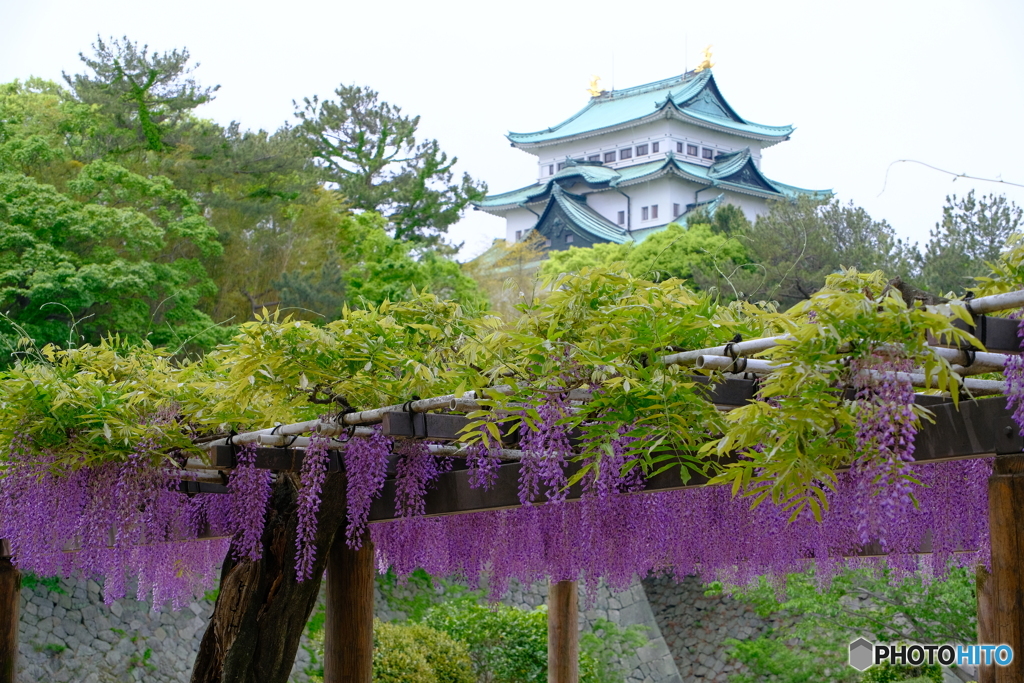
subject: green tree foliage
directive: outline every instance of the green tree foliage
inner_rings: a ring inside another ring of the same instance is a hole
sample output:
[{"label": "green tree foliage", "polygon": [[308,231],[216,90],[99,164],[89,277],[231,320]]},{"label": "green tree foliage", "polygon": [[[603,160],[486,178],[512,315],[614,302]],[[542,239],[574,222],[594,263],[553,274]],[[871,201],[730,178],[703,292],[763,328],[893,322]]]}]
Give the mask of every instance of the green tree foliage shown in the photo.
[{"label": "green tree foliage", "polygon": [[358,217],[364,227],[355,234],[348,260],[351,264],[344,276],[348,300],[357,305],[378,304],[386,300],[401,301],[409,299],[418,291],[429,291],[443,298],[459,301],[462,305],[470,309],[480,308],[484,301],[474,281],[463,273],[459,264],[433,251],[426,251],[419,259],[413,257],[413,245],[409,242],[390,236],[386,230],[384,222],[378,214],[364,214]]},{"label": "green tree foliage", "polygon": [[977,197],[972,189],[966,197],[947,196],[941,220],[931,232],[931,237],[926,248],[920,280],[923,286],[937,294],[952,292],[959,295],[971,284],[973,279],[988,272],[990,264],[996,263],[1007,240],[1024,222],[1024,211],[1004,196],[988,195]]},{"label": "green tree foliage", "polygon": [[464,272],[474,280],[488,300],[490,310],[507,320],[512,320],[518,315],[519,307],[532,305],[536,298],[543,293],[538,273],[545,257],[544,238],[535,231],[530,231],[521,240],[510,242],[497,238],[486,252],[464,265]]},{"label": "green tree foliage", "polygon": [[651,235],[632,249],[627,259],[628,270],[638,277],[659,280],[670,278],[678,278],[685,281],[694,281],[699,274],[704,282],[714,279],[714,274],[731,272],[736,265],[746,261],[746,251],[739,241],[713,231],[712,226],[705,224],[692,224],[687,228],[672,223],[666,230]]},{"label": "green tree foliage", "polygon": [[128,38],[104,40],[98,36],[91,56],[80,53],[80,60],[91,70],[92,74],[63,75],[79,101],[100,107],[109,126],[100,130],[107,151],[128,152],[139,148],[159,153],[175,143],[168,137],[175,128],[187,120],[196,107],[213,99],[213,94],[220,86],[202,87],[191,74],[198,65],[188,66],[190,56],[187,49],[150,53],[146,44],[141,48]]},{"label": "green tree foliage", "polygon": [[458,158],[449,159],[436,140],[417,141],[418,117],[403,116],[401,108],[379,100],[378,93],[367,87],[341,85],[335,92],[337,100],[305,98],[301,108],[296,104],[300,130],[309,143],[311,152],[321,165],[325,180],[334,184],[353,208],[380,213],[387,218],[395,238],[433,245],[438,244],[450,225],[459,219],[465,206],[486,194],[486,184],[476,182],[466,173],[457,181],[453,170]]},{"label": "green tree foliage", "polygon": [[842,205],[836,200],[821,202],[802,197],[795,201],[772,202],[768,213],[758,218],[742,237],[751,261],[755,265],[752,276],[734,278],[736,289],[747,298],[775,300],[787,306],[808,298],[823,286],[827,275],[838,272],[843,266],[865,272],[880,270],[892,276],[917,273],[919,257],[916,247],[897,238],[892,228],[886,221],[874,221],[865,210],[852,204]]},{"label": "green tree foliage", "polygon": [[10,339],[27,335],[38,343],[66,343],[72,326],[78,341],[97,342],[104,335],[119,333],[133,339],[178,347],[189,341],[208,347],[219,338],[211,319],[197,309],[201,299],[215,295],[215,288],[198,259],[220,252],[215,233],[202,217],[197,206],[162,178],[144,178],[108,162],[95,162],[84,167],[65,193],[22,174],[0,173],[0,306],[6,315],[0,329]]},{"label": "green tree foliage", "polygon": [[[915,575],[896,581],[888,569],[848,570],[834,578],[828,586],[821,586],[811,571],[785,577],[784,596],[780,600],[777,586],[764,579],[757,585],[738,591],[737,596],[752,602],[762,616],[781,613],[800,616],[778,631],[752,641],[730,641],[734,655],[754,670],[755,678],[738,678],[737,683],[762,679],[755,676],[779,675],[787,683],[822,680],[900,681],[924,675],[941,682],[941,667],[880,667],[862,679],[845,665],[847,644],[858,637],[866,636],[878,642],[971,643],[976,641],[976,600],[974,571],[952,567],[944,579]],[[953,666],[952,671],[963,680],[970,680],[965,672]]]},{"label": "green tree foliage", "polygon": [[697,210],[688,215],[686,221],[688,225],[707,224],[711,226],[713,232],[727,236],[744,233],[750,228],[750,222],[738,206],[731,204],[722,204],[710,215],[702,209]]},{"label": "green tree foliage", "polygon": [[92,108],[77,101],[64,89],[55,83],[32,77],[25,82],[17,81],[0,85],[0,170],[28,174],[44,182],[61,183],[74,175],[81,164],[77,161],[83,148],[96,125],[96,115]]},{"label": "green tree foliage", "polygon": [[609,242],[596,244],[591,247],[571,247],[565,250],[547,252],[547,258],[541,263],[539,272],[541,276],[551,277],[559,274],[579,272],[587,268],[608,268],[618,264],[625,268],[627,259],[630,254],[632,248],[630,244],[617,244]]},{"label": "green tree foliage", "polygon": [[709,287],[725,282],[725,277],[732,274],[739,265],[747,262],[746,251],[741,242],[716,231],[712,225],[701,223],[686,227],[672,223],[663,231],[651,235],[638,244],[599,243],[589,248],[573,248],[563,251],[550,252],[548,259],[541,264],[540,274],[544,276],[578,272],[586,268],[617,266],[637,277],[659,280],[674,278]]},{"label": "green tree foliage", "polygon": [[[87,73],[64,76],[71,89],[37,79],[0,85],[0,173],[6,173],[7,201],[25,202],[29,191],[43,203],[68,202],[58,212],[37,211],[31,228],[36,242],[52,237],[61,256],[50,263],[5,273],[10,313],[39,346],[67,338],[70,320],[85,319],[78,333],[94,343],[108,330],[131,340],[146,338],[174,346],[218,322],[238,325],[266,308],[288,307],[300,316],[324,321],[340,317],[343,306],[364,306],[432,290],[481,306],[485,298],[445,252],[389,237],[376,212],[356,211],[341,193],[325,190],[304,132],[286,125],[274,132],[245,130],[237,122],[224,127],[195,117],[195,107],[210,100],[216,90],[198,84],[187,49],[155,52],[126,39],[95,42],[92,54],[81,56]],[[78,242],[60,237],[60,226],[45,227],[48,215],[79,221],[74,211],[87,216],[75,233],[90,239]],[[422,172],[440,159],[448,167],[423,181],[432,189],[451,167],[434,145],[410,165]],[[29,246],[22,237],[7,234],[5,262],[18,261]],[[404,178],[407,206],[432,211],[429,202]],[[194,340],[202,348],[227,335],[210,330]],[[87,272],[54,285],[55,272]]]}]

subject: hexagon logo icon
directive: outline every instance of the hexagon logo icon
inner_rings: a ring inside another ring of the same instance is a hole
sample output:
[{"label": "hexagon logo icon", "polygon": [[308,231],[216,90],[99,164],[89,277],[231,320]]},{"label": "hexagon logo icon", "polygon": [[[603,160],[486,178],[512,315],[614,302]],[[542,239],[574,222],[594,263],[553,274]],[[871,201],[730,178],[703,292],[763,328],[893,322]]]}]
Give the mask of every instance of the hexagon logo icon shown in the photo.
[{"label": "hexagon logo icon", "polygon": [[873,662],[873,644],[864,638],[860,638],[850,643],[849,648],[849,665],[859,671],[864,671],[872,666]]}]

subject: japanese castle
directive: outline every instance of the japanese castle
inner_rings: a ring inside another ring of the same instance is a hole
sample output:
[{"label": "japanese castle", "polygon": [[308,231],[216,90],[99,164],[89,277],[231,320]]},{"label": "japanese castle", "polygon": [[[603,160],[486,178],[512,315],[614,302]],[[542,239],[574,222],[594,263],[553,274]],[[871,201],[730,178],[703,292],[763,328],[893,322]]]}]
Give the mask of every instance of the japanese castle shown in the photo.
[{"label": "japanese castle", "polygon": [[538,181],[524,188],[484,198],[474,208],[505,218],[507,243],[518,241],[533,228],[544,237],[547,250],[562,250],[573,246],[588,247],[596,243],[638,241],[674,222],[685,223],[688,215],[699,209],[712,215],[722,202],[737,205],[750,220],[767,211],[768,200],[794,198],[802,194],[828,198],[832,192],[801,189],[769,179],[761,171],[762,150],[790,138],[793,126],[765,126],[741,118],[722,96],[708,62],[680,76],[622,90],[598,91],[596,78],[592,80],[590,101],[582,110],[556,126],[536,132],[507,134],[513,146],[538,157]]}]

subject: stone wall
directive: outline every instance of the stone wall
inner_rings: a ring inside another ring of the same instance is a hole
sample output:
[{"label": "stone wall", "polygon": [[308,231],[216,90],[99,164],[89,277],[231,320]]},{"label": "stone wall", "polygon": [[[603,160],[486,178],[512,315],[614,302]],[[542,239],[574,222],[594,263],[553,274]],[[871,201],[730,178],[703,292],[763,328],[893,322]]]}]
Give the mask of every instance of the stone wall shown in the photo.
[{"label": "stone wall", "polygon": [[696,577],[688,577],[680,583],[669,577],[644,579],[643,586],[661,634],[673,656],[683,683],[727,683],[730,675],[748,670],[727,655],[728,646],[724,642],[728,637],[743,640],[756,638],[781,624],[779,620],[759,618],[751,604],[739,601],[727,595],[706,597],[703,585]]},{"label": "stone wall", "polygon": [[22,588],[19,653],[19,682],[98,683],[146,680],[156,683],[188,682],[199,643],[212,610],[212,604],[206,600],[195,601],[183,610],[154,612],[149,603],[127,599],[117,601],[108,607],[103,604],[100,585],[92,581],[62,580],[52,588],[42,584]]},{"label": "stone wall", "polygon": [[[20,683],[49,681],[77,683],[106,683],[143,680],[154,683],[186,682],[213,606],[209,600],[199,599],[176,613],[167,608],[155,613],[148,603],[123,598],[107,608],[102,602],[101,588],[97,583],[72,580],[60,580],[53,589],[41,583],[22,588],[19,675]],[[724,638],[756,638],[773,624],[756,616],[752,607],[726,596],[705,599],[700,583],[692,578],[681,583],[659,578],[634,583],[627,591],[616,593],[601,585],[592,601],[581,595],[580,627],[591,627],[598,618],[605,618],[623,627],[639,623],[647,629],[649,641],[627,664],[629,683],[724,683],[734,670],[725,654]],[[513,585],[504,602],[518,607],[533,608],[547,601],[545,584],[527,587]],[[309,662],[309,654],[300,647],[291,679],[296,683],[307,683],[303,671]],[[378,591],[376,613],[385,620],[404,617],[390,610]]]}]

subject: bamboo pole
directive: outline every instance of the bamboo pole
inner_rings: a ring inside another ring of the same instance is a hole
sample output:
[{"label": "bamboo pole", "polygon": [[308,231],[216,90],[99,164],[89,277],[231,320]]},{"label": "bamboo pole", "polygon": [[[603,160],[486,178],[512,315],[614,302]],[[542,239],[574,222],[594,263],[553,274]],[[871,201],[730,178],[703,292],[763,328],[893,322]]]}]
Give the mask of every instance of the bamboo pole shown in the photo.
[{"label": "bamboo pole", "polygon": [[560,581],[549,583],[548,626],[548,683],[579,683],[579,637],[577,581]]},{"label": "bamboo pole", "polygon": [[956,303],[967,307],[969,303],[969,310],[977,314],[983,314],[1015,308],[1024,307],[1024,290],[1016,291],[982,297],[968,301],[953,301],[949,303]]},{"label": "bamboo pole", "polygon": [[1024,678],[1024,528],[1019,523],[1024,517],[1024,454],[996,457],[994,473],[989,482],[989,505],[991,560],[991,617],[994,627],[989,644],[1005,644],[1010,646],[1015,654],[1013,662],[1008,666],[994,666],[993,683],[1020,683]]},{"label": "bamboo pole", "polygon": [[17,666],[21,576],[19,571],[12,561],[9,541],[0,539],[0,683],[15,683]]},{"label": "bamboo pole", "polygon": [[771,337],[737,342],[730,345],[723,345],[696,350],[677,353],[664,356],[659,359],[662,364],[669,365],[694,365],[701,356],[723,356],[731,352],[737,356],[744,356],[759,353],[777,346],[779,341],[792,338],[788,335],[780,335]]},{"label": "bamboo pole", "polygon": [[343,530],[338,530],[332,545],[327,563],[324,645],[324,683],[371,683],[372,676],[374,587],[374,557],[373,546],[368,533],[364,536],[362,546],[358,551],[348,548]]},{"label": "bamboo pole", "polygon": [[[745,372],[757,375],[769,374],[787,364],[775,364],[767,360],[743,358],[735,359],[729,356],[720,356],[702,355],[696,361],[696,369],[717,370],[725,372],[741,373]],[[961,385],[974,395],[992,395],[1005,393],[1005,382],[1000,380],[983,380],[964,378]],[[898,378],[909,381],[912,386],[923,388],[935,388],[935,377],[931,383],[923,373],[912,373],[896,372]],[[864,370],[860,372],[876,378],[883,378],[886,373],[872,370]],[[987,356],[1001,356],[1001,354],[983,354]]]}]

